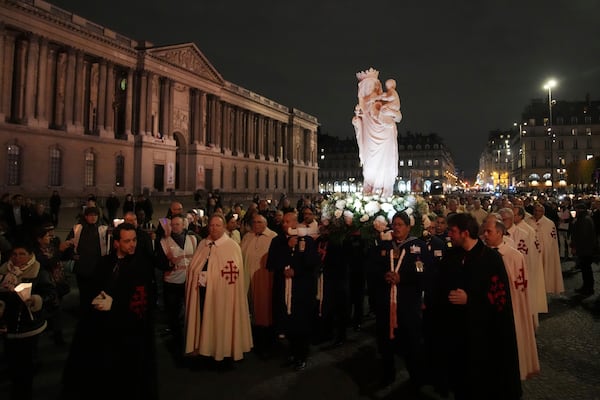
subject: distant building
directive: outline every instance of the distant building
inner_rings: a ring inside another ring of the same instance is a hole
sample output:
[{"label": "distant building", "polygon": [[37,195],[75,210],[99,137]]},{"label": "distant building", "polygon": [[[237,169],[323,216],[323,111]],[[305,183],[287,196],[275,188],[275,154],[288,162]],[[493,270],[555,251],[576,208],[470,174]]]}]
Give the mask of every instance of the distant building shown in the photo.
[{"label": "distant building", "polygon": [[[591,101],[589,94],[584,101],[571,101],[557,100],[552,106],[552,124],[549,120],[549,105],[546,99],[534,99],[525,108],[522,114],[522,122],[511,129],[490,135],[487,146],[480,159],[480,175],[484,181],[491,182],[494,176],[508,172],[508,185],[526,190],[536,189],[540,190],[555,189],[562,190],[571,189],[580,183],[570,180],[567,171],[570,164],[600,156],[600,100]],[[500,179],[501,185],[506,185],[506,180]]]},{"label": "distant building", "polygon": [[[442,139],[436,134],[427,135],[407,133],[398,137],[399,156],[398,163],[398,176],[394,191],[401,193],[410,192],[439,193],[450,190],[458,182],[454,169],[454,162],[450,152],[445,146]],[[362,170],[358,154],[358,147],[355,138],[343,139],[327,135],[319,135],[319,191],[324,192],[339,192],[358,191],[362,190]]]},{"label": "distant building", "polygon": [[318,122],[315,117],[278,103],[225,80],[193,43],[162,46],[132,39],[41,0],[35,1],[0,1],[0,142],[3,146],[0,164],[0,190],[32,196],[46,196],[53,190],[59,190],[63,196],[98,195],[150,192],[159,195],[174,191],[180,194],[191,194],[197,189],[237,195],[259,192],[268,196],[278,196],[280,192],[297,194],[316,193],[318,184],[317,143]]},{"label": "distant building", "polygon": [[404,192],[403,188],[406,187],[406,191],[423,192],[427,193],[440,194],[438,188],[441,183],[444,192],[451,191],[458,183],[454,160],[450,151],[445,145],[443,139],[436,133],[424,134],[415,134],[407,133],[399,137],[399,164],[398,171],[399,175],[398,184],[399,191]]}]

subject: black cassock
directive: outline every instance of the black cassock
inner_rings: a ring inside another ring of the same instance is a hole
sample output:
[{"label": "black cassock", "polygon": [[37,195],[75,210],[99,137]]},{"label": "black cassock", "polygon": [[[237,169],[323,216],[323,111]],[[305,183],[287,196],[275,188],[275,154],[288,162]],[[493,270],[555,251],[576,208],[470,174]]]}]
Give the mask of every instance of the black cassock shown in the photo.
[{"label": "black cassock", "polygon": [[[450,248],[440,268],[431,307],[436,307],[436,321],[438,340],[443,343],[444,352],[439,354],[441,366],[446,364],[451,388],[455,391],[455,397],[462,399],[500,399],[504,400],[519,399],[522,393],[519,371],[516,337],[508,277],[500,254],[479,241],[469,252],[459,248]],[[467,305],[452,305],[448,300],[449,291],[460,287],[468,294]]]},{"label": "black cassock", "polygon": [[118,259],[115,254],[103,256],[94,275],[98,293],[103,290],[114,299],[110,311],[97,311],[90,304],[90,309],[84,311],[78,323],[63,374],[63,398],[104,398],[115,395],[115,388],[119,388],[119,397],[130,399],[158,399],[153,302],[148,300],[154,298],[153,287],[147,265],[152,261],[140,254]]}]

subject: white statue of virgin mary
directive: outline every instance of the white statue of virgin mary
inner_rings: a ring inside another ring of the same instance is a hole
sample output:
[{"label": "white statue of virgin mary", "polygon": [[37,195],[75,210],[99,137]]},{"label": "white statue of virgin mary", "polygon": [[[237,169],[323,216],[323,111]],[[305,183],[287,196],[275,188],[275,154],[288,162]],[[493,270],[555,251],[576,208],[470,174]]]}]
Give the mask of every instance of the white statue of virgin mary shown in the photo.
[{"label": "white statue of virgin mary", "polygon": [[379,71],[372,68],[356,73],[358,80],[358,103],[355,108],[355,115],[352,120],[356,135],[359,151],[359,156],[363,171],[363,194],[368,195],[377,194],[384,198],[391,197],[398,172],[398,152],[396,123],[401,122],[400,101],[396,89],[396,82],[392,79],[386,80],[386,91],[384,92],[378,77]]}]

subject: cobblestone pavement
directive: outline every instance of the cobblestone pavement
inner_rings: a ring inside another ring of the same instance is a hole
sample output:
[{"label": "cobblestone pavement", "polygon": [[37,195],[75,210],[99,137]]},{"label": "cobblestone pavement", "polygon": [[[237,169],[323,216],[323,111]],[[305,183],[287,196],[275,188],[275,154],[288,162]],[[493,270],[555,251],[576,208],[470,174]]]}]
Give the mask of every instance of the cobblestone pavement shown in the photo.
[{"label": "cobblestone pavement", "polygon": [[[166,337],[160,335],[165,327],[161,322],[157,327],[160,387],[162,399],[195,399],[199,398],[218,399],[327,399],[414,399],[407,386],[402,383],[408,377],[398,360],[398,385],[385,392],[377,392],[376,387],[380,370],[373,337],[374,321],[368,320],[360,333],[349,330],[348,341],[341,347],[330,349],[313,346],[307,369],[299,373],[280,366],[286,351],[284,342],[278,344],[268,359],[259,358],[252,352],[230,370],[223,370],[214,366],[178,367],[170,356]],[[575,295],[573,290],[581,285],[580,273],[571,273],[574,262],[563,262],[566,291],[564,295],[550,297],[548,314],[541,316],[537,339],[542,374],[525,382],[523,400],[600,400],[600,297],[596,295],[584,299]],[[44,334],[40,342],[39,357],[40,363],[35,380],[35,400],[57,400],[60,376],[69,346],[56,347],[48,334]],[[71,339],[75,322],[72,312],[78,295],[74,291],[65,298],[67,342]],[[0,398],[7,398],[6,365],[0,355]],[[600,293],[600,265],[593,264],[596,281],[596,293]],[[424,398],[437,398],[428,392]]]}]

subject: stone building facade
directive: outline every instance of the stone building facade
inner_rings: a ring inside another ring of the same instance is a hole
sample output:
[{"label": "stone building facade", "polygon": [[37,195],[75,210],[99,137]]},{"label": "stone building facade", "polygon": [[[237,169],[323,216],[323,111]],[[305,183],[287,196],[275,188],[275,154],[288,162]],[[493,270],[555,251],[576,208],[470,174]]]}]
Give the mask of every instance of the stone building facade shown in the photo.
[{"label": "stone building facade", "polygon": [[547,99],[534,99],[524,107],[521,117],[521,123],[515,123],[513,128],[489,133],[487,145],[480,157],[480,183],[501,190],[511,188],[527,191],[548,191],[552,190],[571,191],[582,184],[576,178],[568,175],[568,169],[583,161],[597,158],[600,153],[600,101],[591,99],[588,94],[584,100],[569,101],[561,100],[552,103],[552,121],[549,120],[549,105]]},{"label": "stone building facade", "polygon": [[[407,133],[398,136],[398,175],[394,190],[397,194],[410,192],[432,194],[439,194],[453,190],[458,180],[452,155],[441,137],[435,133],[427,134],[413,134]],[[355,138],[342,139],[324,134],[319,136],[319,192],[353,192],[362,190],[362,169],[358,154],[358,146]]]},{"label": "stone building facade", "polygon": [[261,196],[274,197],[283,192],[296,194],[315,193],[318,187],[317,119],[297,109],[284,106],[225,80],[193,43],[156,47],[151,42],[136,41],[40,0],[0,1],[0,139],[3,155],[0,159],[0,191],[45,197],[53,189],[65,196],[117,193],[190,194],[198,189],[233,194],[261,193]]}]

